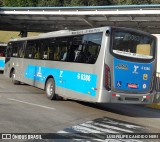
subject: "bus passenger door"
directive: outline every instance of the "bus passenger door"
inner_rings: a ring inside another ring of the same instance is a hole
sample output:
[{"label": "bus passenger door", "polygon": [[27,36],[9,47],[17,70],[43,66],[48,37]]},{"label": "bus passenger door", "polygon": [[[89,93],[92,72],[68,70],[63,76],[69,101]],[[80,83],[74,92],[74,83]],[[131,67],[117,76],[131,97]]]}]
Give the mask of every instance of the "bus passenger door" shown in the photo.
[{"label": "bus passenger door", "polygon": [[[13,67],[14,65],[15,71],[16,79],[20,81],[23,81],[24,75],[24,53],[25,41],[20,41],[22,42],[18,42],[14,45],[13,46],[12,52],[13,56],[17,58],[14,58]],[[14,48],[15,45],[15,50]]]}]

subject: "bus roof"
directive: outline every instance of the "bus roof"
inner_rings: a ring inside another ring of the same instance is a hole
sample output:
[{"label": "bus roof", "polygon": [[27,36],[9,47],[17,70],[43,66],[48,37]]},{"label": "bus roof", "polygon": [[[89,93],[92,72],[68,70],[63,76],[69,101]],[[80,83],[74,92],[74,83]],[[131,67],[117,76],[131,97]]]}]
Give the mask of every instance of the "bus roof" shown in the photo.
[{"label": "bus roof", "polygon": [[38,36],[34,36],[19,38],[11,39],[8,41],[21,41],[26,40],[39,39],[48,38],[61,36],[74,35],[86,34],[89,33],[102,32],[105,30],[103,29],[108,29],[112,27],[108,26],[107,27],[103,27],[88,29],[74,31],[68,30],[63,30],[50,32],[44,33],[39,34]]},{"label": "bus roof", "polygon": [[86,34],[90,33],[103,32],[108,29],[109,31],[112,28],[116,28],[126,30],[124,29],[129,30],[134,32],[136,31],[141,33],[151,35],[152,37],[152,35],[146,32],[130,28],[120,27],[111,26],[108,26],[104,27],[95,28],[87,29],[74,31],[70,30],[63,30],[50,32],[46,33],[42,33],[36,36],[34,36],[19,38],[11,39],[9,40],[10,42],[15,41],[31,40],[41,39],[46,38],[59,37],[63,36],[76,35]]}]

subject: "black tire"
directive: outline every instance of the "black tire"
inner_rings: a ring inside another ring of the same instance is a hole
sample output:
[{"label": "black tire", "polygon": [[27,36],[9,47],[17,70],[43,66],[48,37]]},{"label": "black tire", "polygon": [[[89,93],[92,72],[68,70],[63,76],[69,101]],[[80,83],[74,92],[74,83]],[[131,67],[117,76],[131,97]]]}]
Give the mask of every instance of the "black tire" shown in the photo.
[{"label": "black tire", "polygon": [[56,98],[55,89],[55,82],[53,78],[49,78],[47,81],[45,89],[47,97],[51,100],[56,100],[57,96]]},{"label": "black tire", "polygon": [[12,83],[15,85],[19,85],[20,83],[20,81],[15,80],[15,71],[14,69],[11,75],[12,81]]}]

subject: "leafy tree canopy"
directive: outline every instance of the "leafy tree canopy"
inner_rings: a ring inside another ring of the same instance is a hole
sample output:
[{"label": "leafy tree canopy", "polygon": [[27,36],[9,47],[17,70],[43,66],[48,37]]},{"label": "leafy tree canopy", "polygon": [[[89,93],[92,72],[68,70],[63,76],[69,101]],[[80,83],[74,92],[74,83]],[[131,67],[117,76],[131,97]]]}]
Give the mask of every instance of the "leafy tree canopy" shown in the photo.
[{"label": "leafy tree canopy", "polygon": [[112,5],[123,5],[140,4],[160,4],[160,0],[0,0],[0,6],[5,6],[16,7],[14,6],[21,7],[28,7],[45,6],[45,7],[48,6],[95,6]]}]

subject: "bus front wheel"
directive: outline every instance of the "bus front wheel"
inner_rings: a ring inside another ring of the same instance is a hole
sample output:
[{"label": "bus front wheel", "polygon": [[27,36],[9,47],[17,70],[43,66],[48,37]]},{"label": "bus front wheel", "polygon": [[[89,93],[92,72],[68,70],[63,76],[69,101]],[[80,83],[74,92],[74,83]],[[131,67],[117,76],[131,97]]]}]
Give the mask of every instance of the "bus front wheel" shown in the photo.
[{"label": "bus front wheel", "polygon": [[46,89],[46,94],[49,99],[52,100],[56,100],[55,87],[55,82],[53,78],[49,78],[47,81],[45,91]]},{"label": "bus front wheel", "polygon": [[16,85],[20,84],[20,82],[16,80],[15,79],[15,71],[14,69],[11,76],[12,78],[12,82],[15,86]]}]

